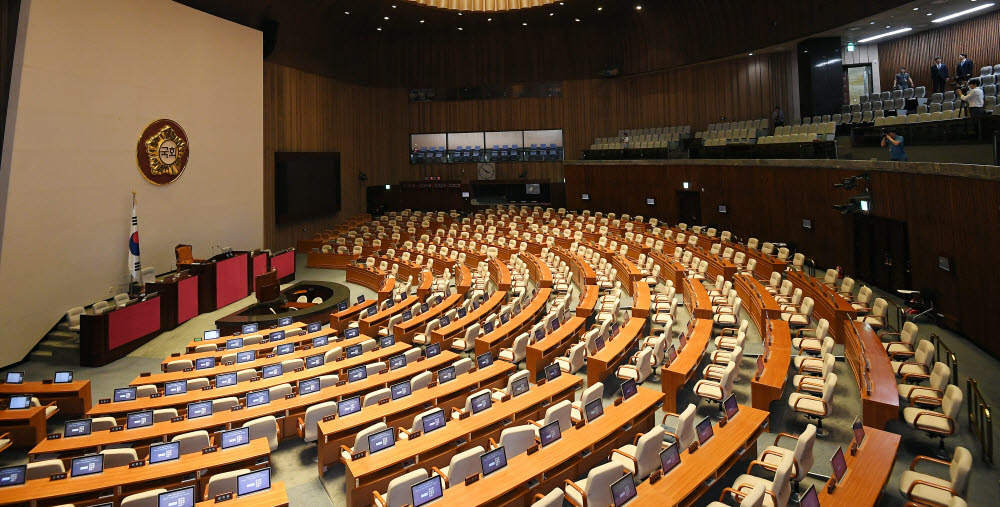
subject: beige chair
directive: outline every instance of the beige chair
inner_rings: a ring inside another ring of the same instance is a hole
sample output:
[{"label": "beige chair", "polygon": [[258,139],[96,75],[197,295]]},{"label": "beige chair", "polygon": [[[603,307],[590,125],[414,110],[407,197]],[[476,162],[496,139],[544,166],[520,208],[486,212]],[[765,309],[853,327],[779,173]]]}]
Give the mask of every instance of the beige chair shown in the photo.
[{"label": "beige chair", "polygon": [[109,429],[118,425],[117,421],[114,417],[106,416],[104,417],[96,417],[91,419],[91,431],[94,432],[111,430]]},{"label": "beige chair", "polygon": [[944,438],[953,435],[958,429],[958,418],[963,399],[963,390],[955,385],[948,385],[941,400],[941,413],[911,406],[903,408],[903,418],[911,427],[923,431],[929,436],[940,440],[939,450],[943,453],[944,447]]},{"label": "beige chair", "polygon": [[632,473],[639,482],[644,479],[660,466],[659,454],[663,447],[664,430],[660,427],[654,427],[649,432],[636,434],[632,444],[612,450],[610,461],[619,463],[627,472]]},{"label": "beige chair", "polygon": [[908,321],[904,323],[900,332],[886,332],[881,334],[882,339],[894,336],[898,337],[898,341],[883,342],[883,346],[891,357],[897,354],[908,354],[913,352],[919,329],[917,325],[913,322]]},{"label": "beige chair", "polygon": [[613,483],[623,476],[623,468],[620,462],[610,462],[591,469],[585,479],[579,481],[565,480],[565,499],[577,507],[604,507],[613,504],[610,488]]},{"label": "beige chair", "polygon": [[715,340],[715,344],[718,349],[732,350],[737,346],[743,346],[743,341],[748,330],[749,321],[745,320],[742,320],[738,328],[732,328],[722,329],[720,335]]},{"label": "beige chair", "polygon": [[[973,459],[971,453],[963,447],[956,447],[951,462],[918,455],[907,470],[900,477],[899,488],[902,494],[912,501],[917,502],[921,505],[947,506],[954,505],[954,499],[959,498],[966,495]],[[917,466],[920,462],[925,462],[948,466],[948,479],[925,473],[916,471]]]},{"label": "beige chair", "polygon": [[822,369],[818,376],[811,375],[807,375],[800,373],[793,376],[792,384],[798,391],[816,394],[822,393],[825,383],[826,377],[834,371],[836,361],[834,354],[828,354],[823,357]]},{"label": "beige chair", "polygon": [[698,396],[719,404],[720,410],[722,410],[722,404],[727,397],[732,393],[734,383],[739,374],[738,365],[734,362],[730,362],[724,368],[718,381],[706,379],[701,380],[696,383],[694,387],[694,393]]},{"label": "beige chair", "polygon": [[473,350],[475,346],[475,341],[480,332],[480,324],[472,324],[467,328],[463,337],[453,339],[451,347],[452,351],[465,352]]},{"label": "beige chair", "polygon": [[571,346],[567,351],[565,356],[555,357],[554,364],[558,364],[562,372],[574,374],[583,366],[587,355],[587,347],[585,342],[580,342]]},{"label": "beige chair", "polygon": [[199,452],[203,449],[211,445],[209,435],[206,430],[198,430],[174,436],[170,442],[179,442],[180,455],[184,455]]},{"label": "beige chair", "polygon": [[388,485],[387,491],[384,496],[377,491],[373,491],[373,505],[376,507],[400,507],[413,504],[411,489],[412,486],[428,478],[427,470],[422,468],[394,478]]},{"label": "beige chair", "polygon": [[26,480],[45,479],[49,478],[52,474],[62,473],[66,471],[63,462],[59,459],[49,459],[51,460],[36,461],[27,464],[25,475]]},{"label": "beige chair", "polygon": [[318,423],[322,421],[324,417],[337,413],[337,409],[338,405],[336,401],[327,401],[311,406],[307,408],[303,418],[298,418],[298,430],[304,441],[311,442],[318,440]]},{"label": "beige chair", "polygon": [[514,363],[520,363],[525,358],[527,345],[530,337],[528,333],[522,333],[515,338],[511,348],[502,348],[498,354],[499,359]]},{"label": "beige chair", "polygon": [[235,397],[227,397],[212,400],[213,409],[213,413],[217,413],[230,411],[232,407],[240,405],[239,399]]},{"label": "beige chair", "polygon": [[512,395],[512,387],[515,382],[521,379],[529,379],[531,371],[526,370],[521,370],[508,377],[508,381],[504,389],[498,389],[494,388],[491,395],[494,402],[498,402],[508,395]]},{"label": "beige chair", "polygon": [[477,446],[453,455],[448,466],[441,469],[432,466],[432,474],[435,473],[443,479],[445,488],[451,487],[452,485],[464,483],[465,478],[482,473],[482,468],[480,457],[486,450],[481,446]]},{"label": "beige chair", "polygon": [[[467,396],[463,409],[452,408],[452,419],[459,419],[465,413],[472,414],[472,400],[485,393],[487,394],[491,394],[490,389],[482,389]],[[490,407],[483,410],[489,410],[492,406]]]},{"label": "beige chair", "polygon": [[250,472],[250,469],[239,469],[212,475],[209,479],[207,486],[204,493],[204,500],[209,500],[214,498],[218,495],[229,492],[237,493],[237,480],[238,476]]},{"label": "beige chair", "polygon": [[419,432],[422,434],[426,431],[423,423],[424,419],[439,412],[443,412],[443,410],[435,407],[418,414],[414,417],[411,429],[408,430],[400,426],[398,434],[398,440],[408,440],[411,436]]},{"label": "beige chair", "polygon": [[[782,507],[787,505],[791,494],[790,478],[792,474],[793,460],[792,456],[784,456],[778,464],[774,465],[755,460],[748,466],[747,473],[739,476],[734,483],[733,487],[737,492],[748,494],[758,487],[762,487],[766,490],[763,505],[767,507]],[[755,466],[759,466],[773,472],[773,480],[768,480],[751,474]]]},{"label": "beige chair", "polygon": [[564,498],[564,491],[560,488],[555,488],[550,492],[544,496],[539,493],[534,496],[531,507],[562,507]]},{"label": "beige chair", "polygon": [[642,384],[653,372],[652,362],[651,360],[653,352],[652,348],[647,347],[642,349],[633,356],[630,361],[633,364],[625,364],[620,366],[615,374],[619,379],[623,380],[632,379],[638,384]]},{"label": "beige chair", "polygon": [[242,427],[249,428],[250,439],[253,440],[259,438],[266,438],[272,453],[278,448],[279,438],[279,427],[275,416],[269,415],[249,421],[243,424]]},{"label": "beige chair", "polygon": [[85,309],[82,307],[73,307],[66,313],[68,326],[71,331],[80,332],[80,316],[85,313]]},{"label": "beige chair", "polygon": [[603,398],[604,390],[604,386],[602,382],[597,382],[588,387],[582,392],[578,401],[572,401],[571,417],[576,420],[583,420],[585,407],[592,401]]},{"label": "beige chair", "polygon": [[[905,380],[912,375],[924,376],[929,375],[931,367],[935,354],[935,346],[928,340],[924,340],[920,342],[912,356],[912,361],[890,361],[890,365],[897,377],[901,377]],[[896,356],[911,356],[909,353],[897,352]]]},{"label": "beige chair", "polygon": [[120,504],[121,507],[158,507],[158,498],[159,494],[166,493],[167,489],[155,489],[135,494],[125,497]]},{"label": "beige chair", "polygon": [[543,420],[539,422],[529,420],[529,424],[536,426],[536,434],[539,429],[555,421],[559,422],[560,432],[564,434],[573,426],[574,422],[572,418],[572,403],[568,400],[564,400],[549,407],[546,410]]},{"label": "beige chair", "polygon": [[766,489],[763,485],[757,485],[748,491],[740,492],[730,488],[726,488],[722,493],[719,500],[708,504],[708,507],[729,507],[731,504],[725,503],[726,497],[739,501],[739,507],[762,507],[764,504]]},{"label": "beige chair", "polygon": [[[763,451],[758,459],[763,462],[777,467],[786,456],[792,456],[793,462],[790,479],[794,484],[796,492],[798,489],[798,485],[809,473],[815,461],[815,457],[813,451],[817,430],[816,426],[809,424],[799,437],[784,433],[779,433],[775,438],[773,445],[769,446]],[[795,445],[793,449],[784,448],[779,445],[783,438],[795,440]]]},{"label": "beige chair", "polygon": [[[930,374],[926,377],[929,385],[925,386],[916,385],[904,382],[897,385],[899,396],[907,401],[912,405],[916,404],[925,405],[940,405],[945,390],[949,382],[951,374],[951,369],[944,363],[936,362]],[[919,376],[914,375],[910,375],[907,380],[913,380]]]},{"label": "beige chair", "polygon": [[369,451],[369,446],[368,437],[372,435],[388,428],[384,422],[380,422],[368,427],[357,433],[353,447],[349,448],[345,445],[341,445],[341,458],[344,463],[351,461],[353,454]]},{"label": "beige chair", "polygon": [[834,407],[832,403],[837,381],[837,375],[831,372],[825,379],[821,397],[805,394],[799,389],[789,395],[788,404],[795,412],[804,413],[809,419],[818,419],[818,432],[819,436],[825,436],[829,433],[823,431],[823,427],[822,423],[823,419],[831,414]]},{"label": "beige chair", "polygon": [[383,400],[389,400],[391,395],[391,388],[381,388],[383,389],[376,390],[369,393],[364,396],[362,402],[362,407],[367,407],[376,405]]},{"label": "beige chair", "polygon": [[418,333],[413,336],[413,343],[419,345],[425,345],[430,343],[432,330],[433,331],[440,328],[440,319],[433,319],[427,324],[423,333]]},{"label": "beige chair", "polygon": [[[696,438],[695,424],[696,408],[696,404],[689,404],[680,414],[666,413],[661,424],[664,428],[666,436],[672,437],[671,441],[680,444],[680,449],[687,449]],[[673,433],[666,430],[665,424],[668,417],[676,417],[678,420]]]},{"label": "beige chair", "polygon": [[178,412],[176,408],[168,408],[164,409],[155,409],[153,412],[153,423],[165,422],[170,420],[173,418],[178,416]]},{"label": "beige chair", "polygon": [[503,446],[505,450],[505,455],[508,462],[514,457],[526,452],[528,448],[532,447],[537,443],[535,429],[534,425],[521,425],[517,426],[509,427],[501,431],[499,443],[490,438],[490,449],[492,450]]}]

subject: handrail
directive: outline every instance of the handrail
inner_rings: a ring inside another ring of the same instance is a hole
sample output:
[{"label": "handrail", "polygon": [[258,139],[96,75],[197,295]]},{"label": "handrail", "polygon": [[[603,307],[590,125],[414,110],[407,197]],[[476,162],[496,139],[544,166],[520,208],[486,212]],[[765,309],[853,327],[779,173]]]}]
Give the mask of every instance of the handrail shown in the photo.
[{"label": "handrail", "polygon": [[930,339],[931,343],[935,346],[935,362],[942,362],[942,354],[944,357],[944,363],[951,369],[951,379],[950,383],[958,385],[959,381],[958,361],[956,355],[941,339],[937,334],[931,334]]},{"label": "handrail", "polygon": [[984,461],[991,464],[993,463],[993,451],[994,453],[992,426],[991,408],[986,402],[978,388],[978,384],[975,379],[969,377],[967,381],[967,389],[969,401],[968,406],[968,412],[969,424],[975,433],[980,442]]}]

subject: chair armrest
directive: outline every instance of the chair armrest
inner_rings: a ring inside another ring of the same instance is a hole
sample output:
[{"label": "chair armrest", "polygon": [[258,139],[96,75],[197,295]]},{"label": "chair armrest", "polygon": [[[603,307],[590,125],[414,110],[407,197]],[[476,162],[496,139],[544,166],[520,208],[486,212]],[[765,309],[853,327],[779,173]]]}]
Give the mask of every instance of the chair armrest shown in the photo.
[{"label": "chair armrest", "polygon": [[[611,450],[611,455],[618,454],[632,461],[634,466],[634,470],[638,471],[638,465],[637,458],[626,453],[618,449]],[[610,460],[610,455],[609,458]]]},{"label": "chair armrest", "polygon": [[926,461],[939,464],[950,467],[951,463],[947,461],[930,457],[928,456],[918,455],[913,460],[909,469],[914,472],[918,463],[922,461]]},{"label": "chair armrest", "polygon": [[298,417],[300,418],[297,418],[297,432],[300,438],[304,438],[305,424],[304,420],[302,417]]},{"label": "chair armrest", "polygon": [[799,379],[799,383],[796,386],[796,392],[800,392],[801,388],[806,385],[808,385],[812,382],[819,381],[821,382],[818,384],[812,384],[815,386],[822,387],[822,381],[825,380],[820,377],[803,376],[803,377]]},{"label": "chair armrest", "polygon": [[746,494],[739,491],[735,489],[730,487],[726,487],[721,493],[719,498],[719,502],[725,502],[725,498],[727,494],[732,495],[733,499],[741,502],[745,498]]},{"label": "chair armrest", "polygon": [[800,436],[793,435],[786,433],[777,434],[773,443],[774,446],[779,446],[779,443],[782,438],[787,438],[795,440],[797,442]]},{"label": "chair armrest", "polygon": [[444,480],[445,488],[446,490],[449,486],[449,480],[448,476],[441,471],[441,470],[436,467],[432,466],[431,468],[431,472],[436,473]]},{"label": "chair armrest", "polygon": [[575,489],[577,493],[580,493],[580,497],[583,498],[583,505],[576,503],[569,495],[565,495],[566,501],[572,504],[576,507],[587,507],[587,494],[574,482],[566,478],[566,487]]},{"label": "chair armrest", "polygon": [[920,366],[924,370],[925,374],[929,374],[928,368],[926,364],[915,362],[901,362],[897,368],[896,373],[898,377],[903,367],[907,365],[913,365]]},{"label": "chair armrest", "polygon": [[937,484],[922,480],[917,480],[913,482],[905,493],[908,498],[913,499],[912,493],[914,488],[919,485],[928,487],[948,492],[953,496],[959,496],[955,490],[949,487]]},{"label": "chair armrest", "polygon": [[540,428],[542,427],[542,424],[537,422],[533,420],[529,420],[528,423]]},{"label": "chair armrest", "polygon": [[387,501],[384,499],[378,491],[373,491],[374,504],[378,506],[380,506],[384,507],[388,505]]},{"label": "chair armrest", "polygon": [[753,466],[759,466],[773,472],[777,470],[777,465],[769,464],[759,460],[753,460],[748,466],[746,474],[752,474]]},{"label": "chair armrest", "polygon": [[638,441],[641,436],[645,434],[644,432],[640,432],[636,434],[633,439],[633,445],[637,445]]},{"label": "chair armrest", "polygon": [[340,445],[340,450],[342,453],[345,452],[349,455],[353,454],[353,453],[352,449],[343,444]]},{"label": "chair armrest", "polygon": [[661,424],[666,422],[666,421],[668,417],[672,417],[679,418],[679,414],[675,413],[667,412],[666,411],[661,421]]},{"label": "chair armrest", "polygon": [[[943,396],[943,391],[935,388],[919,386],[915,386],[910,392],[910,397],[925,397],[934,398],[939,401]],[[925,393],[927,394],[916,394],[919,392]]]},{"label": "chair armrest", "polygon": [[922,411],[914,418],[913,425],[922,431],[929,431],[940,434],[939,430],[926,426],[919,426],[919,420],[923,417],[933,417],[942,418],[947,419],[950,430],[949,435],[954,434],[955,428],[955,423],[953,419],[945,414],[927,411]]},{"label": "chair armrest", "polygon": [[[802,396],[796,400],[793,406],[793,411],[799,411],[798,406],[799,402],[806,400],[817,401],[821,403],[823,407],[823,415],[828,414],[829,410],[826,401],[821,398],[810,396]],[[800,411],[802,412],[820,415],[813,412],[802,410]]]},{"label": "chair armrest", "polygon": [[403,427],[398,427],[400,434],[406,434],[408,438],[412,436],[413,432]]},{"label": "chair armrest", "polygon": [[465,412],[464,411],[455,407],[452,407],[451,410],[452,415],[460,415]]},{"label": "chair armrest", "polygon": [[942,404],[942,400],[938,398],[929,396],[920,396],[922,395],[913,396],[911,392],[911,397],[909,400],[909,406],[912,407],[916,404],[927,405],[932,405],[939,406]]},{"label": "chair armrest", "polygon": [[727,336],[730,334],[737,336],[738,334],[738,329],[736,328],[727,328],[722,330],[719,336]]}]

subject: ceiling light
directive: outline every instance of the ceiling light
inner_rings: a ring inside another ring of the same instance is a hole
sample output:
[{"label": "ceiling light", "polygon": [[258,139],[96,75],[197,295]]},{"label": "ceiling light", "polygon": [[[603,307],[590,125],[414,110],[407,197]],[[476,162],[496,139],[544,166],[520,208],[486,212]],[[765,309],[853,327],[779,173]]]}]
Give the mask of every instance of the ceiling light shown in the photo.
[{"label": "ceiling light", "polygon": [[554,16],[554,12],[549,14],[550,16]]},{"label": "ceiling light", "polygon": [[747,54],[749,55],[747,56],[753,56],[753,53],[751,52]]},{"label": "ceiling light", "polygon": [[598,11],[602,11],[603,9],[602,5],[601,7],[600,5],[597,9]]},{"label": "ceiling light", "polygon": [[458,27],[459,32],[460,31],[462,31],[465,29],[462,27]]},{"label": "ceiling light", "polygon": [[919,9],[919,7],[915,7],[911,10],[916,11],[920,10]]},{"label": "ceiling light", "polygon": [[874,25],[875,23],[875,21],[870,22],[871,25]]},{"label": "ceiling light", "polygon": [[522,24],[523,26],[527,26],[528,24],[527,22],[523,22]]},{"label": "ceiling light", "polygon": [[862,39],[857,42],[859,43],[863,43],[902,33],[907,32],[913,29],[909,27],[906,27],[874,36]]},{"label": "ceiling light", "polygon": [[390,17],[386,16],[385,15],[384,20],[389,20],[389,18]]},{"label": "ceiling light", "polygon": [[382,31],[382,29],[383,28],[379,27],[378,26],[377,31]]},{"label": "ceiling light", "polygon": [[925,15],[930,16],[934,15],[932,14],[934,13],[929,12]]},{"label": "ceiling light", "polygon": [[579,18],[574,18],[575,23],[576,22],[580,22],[582,20]]},{"label": "ceiling light", "polygon": [[424,21],[423,19],[419,21],[421,24],[425,23],[425,19]]},{"label": "ceiling light", "polygon": [[346,15],[350,15],[350,12],[348,11],[344,11],[345,16]]},{"label": "ceiling light", "polygon": [[942,17],[932,20],[933,23],[939,23],[977,11],[978,11],[992,7],[995,3],[986,3],[963,11]]},{"label": "ceiling light", "polygon": [[397,7],[394,3],[392,6],[393,9],[397,8]]},{"label": "ceiling light", "polygon": [[458,16],[462,16],[463,15],[462,12],[458,12]]},{"label": "ceiling light", "polygon": [[490,18],[487,19],[488,22],[491,22],[492,20],[491,16]]},{"label": "ceiling light", "polygon": [[635,8],[637,11],[641,11],[643,9],[642,5],[636,5]]}]

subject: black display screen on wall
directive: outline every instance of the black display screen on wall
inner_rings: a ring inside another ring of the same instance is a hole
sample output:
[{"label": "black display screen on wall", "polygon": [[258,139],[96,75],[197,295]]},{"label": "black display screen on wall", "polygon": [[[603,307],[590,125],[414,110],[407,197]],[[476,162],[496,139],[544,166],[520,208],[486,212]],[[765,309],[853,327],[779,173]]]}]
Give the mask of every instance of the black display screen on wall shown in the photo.
[{"label": "black display screen on wall", "polygon": [[279,225],[292,223],[335,215],[341,208],[340,165],[340,152],[275,152],[275,222]]}]

